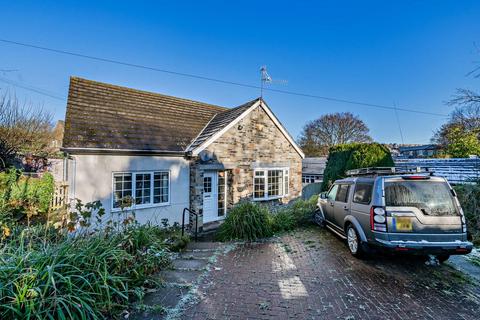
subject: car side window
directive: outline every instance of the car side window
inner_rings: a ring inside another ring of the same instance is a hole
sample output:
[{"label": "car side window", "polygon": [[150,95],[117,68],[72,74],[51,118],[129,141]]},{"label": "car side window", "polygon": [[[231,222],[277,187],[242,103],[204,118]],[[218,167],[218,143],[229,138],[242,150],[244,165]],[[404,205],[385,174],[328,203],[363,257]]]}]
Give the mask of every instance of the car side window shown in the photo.
[{"label": "car side window", "polygon": [[331,201],[335,201],[335,200],[337,193],[338,189],[338,185],[333,185],[333,186],[328,193],[327,198]]},{"label": "car side window", "polygon": [[347,202],[350,185],[346,184],[341,184],[343,185],[339,185],[338,192],[337,191],[336,201],[342,202],[346,203]]},{"label": "car side window", "polygon": [[353,198],[353,202],[361,204],[369,204],[371,200],[372,196],[373,184],[369,183],[358,183],[355,185],[355,189]]}]

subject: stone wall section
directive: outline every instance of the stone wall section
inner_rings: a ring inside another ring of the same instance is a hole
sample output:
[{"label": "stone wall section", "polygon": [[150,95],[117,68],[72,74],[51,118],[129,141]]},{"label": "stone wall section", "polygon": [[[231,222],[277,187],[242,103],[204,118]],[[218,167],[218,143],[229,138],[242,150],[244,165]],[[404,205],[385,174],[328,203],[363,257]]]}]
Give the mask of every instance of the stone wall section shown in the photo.
[{"label": "stone wall section", "polygon": [[208,166],[222,165],[229,170],[228,208],[242,200],[251,200],[253,196],[253,177],[255,168],[266,167],[289,167],[289,195],[275,202],[286,203],[301,196],[302,184],[301,178],[302,170],[302,158],[275,124],[261,107],[257,107],[203,151],[208,154],[209,161],[202,161],[199,156],[191,161],[191,183],[190,188],[191,208],[197,212],[202,211],[203,187],[203,174]]}]

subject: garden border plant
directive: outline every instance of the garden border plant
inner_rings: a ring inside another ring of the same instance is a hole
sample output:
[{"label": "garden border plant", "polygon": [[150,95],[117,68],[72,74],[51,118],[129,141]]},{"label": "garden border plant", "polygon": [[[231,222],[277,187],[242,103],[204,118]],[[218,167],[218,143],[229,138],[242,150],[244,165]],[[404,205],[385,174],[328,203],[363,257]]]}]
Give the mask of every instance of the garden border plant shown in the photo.
[{"label": "garden border plant", "polygon": [[260,203],[245,201],[241,202],[232,208],[228,213],[224,221],[217,232],[217,239],[221,241],[239,240],[254,241],[260,239],[269,237],[277,233],[289,231],[301,226],[305,226],[312,223],[318,196],[312,196],[309,200],[298,199],[286,205],[276,206],[270,206]]},{"label": "garden border plant", "polygon": [[7,319],[21,318],[26,319],[96,319],[120,317],[121,313],[128,310],[130,302],[142,299],[146,288],[157,286],[150,275],[170,265],[168,250],[182,245],[176,240],[181,240],[185,245],[185,239],[181,238],[178,225],[169,226],[167,221],[163,221],[163,228],[151,225],[140,225],[136,222],[134,213],[125,211],[103,223],[105,212],[99,202],[83,204],[77,201],[73,209],[57,215],[58,221],[54,223],[25,226],[17,225],[11,229],[11,234],[0,242],[0,318]]}]

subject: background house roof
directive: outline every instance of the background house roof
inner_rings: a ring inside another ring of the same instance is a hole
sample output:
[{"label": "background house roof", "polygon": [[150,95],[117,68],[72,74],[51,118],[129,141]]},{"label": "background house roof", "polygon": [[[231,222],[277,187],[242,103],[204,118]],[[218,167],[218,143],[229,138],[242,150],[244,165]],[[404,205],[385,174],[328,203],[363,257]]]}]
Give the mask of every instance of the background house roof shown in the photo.
[{"label": "background house roof", "polygon": [[434,144],[429,144],[427,145],[406,146],[400,146],[399,149],[400,152],[416,151],[423,150],[434,150],[439,149],[439,146]]},{"label": "background house roof", "polygon": [[71,77],[70,84],[65,124],[65,132],[63,145],[64,149],[115,149],[153,151],[167,151],[180,152],[186,149],[215,115],[227,111],[227,115],[236,110],[208,104],[109,84],[73,77]]},{"label": "background house roof", "polygon": [[327,159],[327,157],[307,157],[302,160],[302,174],[323,174],[326,167]]}]

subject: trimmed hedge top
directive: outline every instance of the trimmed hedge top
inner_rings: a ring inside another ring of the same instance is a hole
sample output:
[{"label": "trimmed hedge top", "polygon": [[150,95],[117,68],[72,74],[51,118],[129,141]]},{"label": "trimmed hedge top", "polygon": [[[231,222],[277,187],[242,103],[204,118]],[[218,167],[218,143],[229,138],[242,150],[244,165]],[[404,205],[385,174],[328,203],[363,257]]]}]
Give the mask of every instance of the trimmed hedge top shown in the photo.
[{"label": "trimmed hedge top", "polygon": [[330,148],[323,179],[322,190],[327,190],[334,181],[345,177],[345,172],[348,170],[367,167],[393,167],[394,163],[389,150],[386,146],[376,143],[353,143],[349,144],[342,144]]}]

